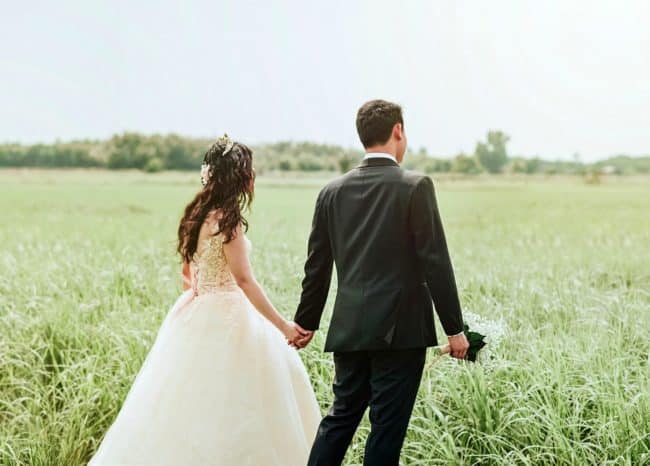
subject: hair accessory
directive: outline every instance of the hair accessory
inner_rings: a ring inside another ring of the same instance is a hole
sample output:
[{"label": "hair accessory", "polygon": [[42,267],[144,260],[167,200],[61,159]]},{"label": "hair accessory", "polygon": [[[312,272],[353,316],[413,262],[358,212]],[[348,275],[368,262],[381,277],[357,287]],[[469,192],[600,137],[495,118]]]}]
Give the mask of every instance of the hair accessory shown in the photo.
[{"label": "hair accessory", "polygon": [[234,146],[234,142],[225,132],[224,135],[216,140],[218,144],[223,144],[225,147],[221,155],[222,157],[226,155],[231,151]]},{"label": "hair accessory", "polygon": [[201,173],[200,177],[202,186],[206,187],[209,178],[210,176],[210,166],[208,163],[204,162],[201,166]]},{"label": "hair accessory", "polygon": [[224,135],[218,138],[214,144],[213,144],[205,158],[203,163],[201,166],[201,185],[206,186],[211,175],[212,168],[210,164],[207,160],[209,160],[209,154],[211,154],[215,146],[224,146],[222,153],[218,156],[222,157],[226,156],[233,148],[235,143],[225,132]]}]

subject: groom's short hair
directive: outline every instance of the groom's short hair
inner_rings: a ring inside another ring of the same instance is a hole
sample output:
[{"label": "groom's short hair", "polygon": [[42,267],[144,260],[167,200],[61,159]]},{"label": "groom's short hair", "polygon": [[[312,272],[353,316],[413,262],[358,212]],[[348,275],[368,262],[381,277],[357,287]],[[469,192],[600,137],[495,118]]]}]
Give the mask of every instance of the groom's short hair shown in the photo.
[{"label": "groom's short hair", "polygon": [[390,138],[394,125],[398,123],[403,124],[402,108],[397,104],[383,100],[378,99],[366,102],[359,108],[356,120],[357,131],[364,148],[386,143]]}]

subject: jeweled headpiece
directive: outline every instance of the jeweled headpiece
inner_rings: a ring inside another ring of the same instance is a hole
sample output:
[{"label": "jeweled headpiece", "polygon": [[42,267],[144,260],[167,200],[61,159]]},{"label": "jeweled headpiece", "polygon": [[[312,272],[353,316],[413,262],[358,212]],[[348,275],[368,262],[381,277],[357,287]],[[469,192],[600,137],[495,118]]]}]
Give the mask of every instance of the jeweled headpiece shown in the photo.
[{"label": "jeweled headpiece", "polygon": [[[218,157],[223,157],[227,155],[234,147],[235,141],[230,138],[225,132],[224,135],[218,138],[212,147],[217,146],[224,146],[223,152]],[[201,166],[201,185],[206,186],[211,175],[211,166],[204,158],[204,162]],[[212,152],[210,150],[208,153]]]}]

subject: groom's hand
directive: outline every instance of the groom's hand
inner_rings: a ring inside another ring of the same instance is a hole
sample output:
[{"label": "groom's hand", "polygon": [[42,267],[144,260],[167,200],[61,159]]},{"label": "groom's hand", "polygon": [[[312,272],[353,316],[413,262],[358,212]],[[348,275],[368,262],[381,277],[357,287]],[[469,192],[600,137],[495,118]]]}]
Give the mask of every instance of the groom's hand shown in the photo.
[{"label": "groom's hand", "polygon": [[294,321],[294,325],[299,332],[299,336],[288,343],[293,347],[297,349],[302,349],[308,345],[312,339],[314,335],[314,331],[305,330],[296,323]]},{"label": "groom's hand", "polygon": [[450,355],[455,358],[464,359],[466,355],[469,348],[469,343],[464,333],[460,333],[460,334],[448,337],[449,346],[450,348]]}]

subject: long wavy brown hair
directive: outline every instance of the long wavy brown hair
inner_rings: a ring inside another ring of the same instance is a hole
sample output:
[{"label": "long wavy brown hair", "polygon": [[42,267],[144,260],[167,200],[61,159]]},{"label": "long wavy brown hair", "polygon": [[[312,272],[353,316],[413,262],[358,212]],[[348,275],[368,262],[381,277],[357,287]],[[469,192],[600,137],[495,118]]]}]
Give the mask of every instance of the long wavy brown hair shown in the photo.
[{"label": "long wavy brown hair", "polygon": [[219,221],[219,230],[216,234],[223,233],[226,238],[225,242],[229,242],[235,237],[237,227],[241,224],[246,232],[248,228],[248,223],[242,212],[250,207],[254,196],[254,183],[255,175],[252,165],[252,149],[241,143],[235,142],[230,150],[226,151],[226,142],[222,138],[212,145],[204,155],[204,162],[208,167],[207,183],[186,207],[178,229],[178,251],[184,261],[190,262],[196,251],[201,226],[210,212],[219,209],[222,214]]}]

